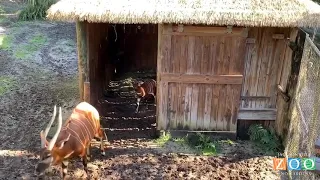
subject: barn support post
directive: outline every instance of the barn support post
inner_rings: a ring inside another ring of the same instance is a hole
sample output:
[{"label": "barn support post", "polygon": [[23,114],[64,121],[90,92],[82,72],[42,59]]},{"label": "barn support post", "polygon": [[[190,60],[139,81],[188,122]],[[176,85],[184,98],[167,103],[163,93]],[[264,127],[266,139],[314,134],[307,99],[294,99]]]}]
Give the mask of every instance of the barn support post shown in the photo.
[{"label": "barn support post", "polygon": [[[76,28],[77,44],[78,58],[78,62],[79,82],[79,87],[80,101],[86,101],[84,98],[84,84],[86,80],[86,83],[89,79],[88,75],[87,62],[87,34],[86,29],[87,23],[85,22],[76,21]],[[90,92],[89,90],[88,94]]]},{"label": "barn support post", "polygon": [[84,92],[84,96],[83,94],[84,101],[90,103],[90,82],[85,82],[83,83],[84,87],[84,91],[83,89]]},{"label": "barn support post", "polygon": [[288,45],[292,51],[291,61],[290,72],[288,79],[288,82],[286,87],[282,87],[282,89],[285,89],[286,94],[289,98],[289,100],[285,102],[285,98],[284,100],[280,94],[278,97],[278,107],[277,118],[275,124],[276,130],[282,141],[283,146],[286,147],[289,130],[290,122],[290,115],[293,108],[293,101],[296,90],[297,84],[298,79],[299,75],[301,60],[303,52],[304,45],[305,39],[305,33],[300,30],[296,29],[292,32],[292,36]]},{"label": "barn support post", "polygon": [[[161,93],[161,88],[159,83],[160,81],[160,75],[159,71],[161,68],[161,55],[162,57],[161,51],[161,47],[162,29],[163,25],[162,24],[158,24],[158,37],[157,54],[157,89],[158,95],[160,91]],[[164,121],[161,119],[160,120],[161,116],[159,115],[160,111],[159,108],[159,104],[161,104],[161,100],[157,94],[156,99],[157,103],[156,110],[156,124],[157,126],[155,136],[160,136],[160,130],[159,125],[160,121]],[[165,135],[165,132],[163,132],[163,135]]]}]

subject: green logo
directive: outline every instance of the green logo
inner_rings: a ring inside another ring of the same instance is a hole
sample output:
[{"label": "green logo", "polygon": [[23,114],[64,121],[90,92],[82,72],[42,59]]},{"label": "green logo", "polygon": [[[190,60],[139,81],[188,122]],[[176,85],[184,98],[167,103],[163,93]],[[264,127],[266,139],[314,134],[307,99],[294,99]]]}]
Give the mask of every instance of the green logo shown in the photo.
[{"label": "green logo", "polygon": [[313,158],[302,158],[302,170],[315,170],[315,159]]}]

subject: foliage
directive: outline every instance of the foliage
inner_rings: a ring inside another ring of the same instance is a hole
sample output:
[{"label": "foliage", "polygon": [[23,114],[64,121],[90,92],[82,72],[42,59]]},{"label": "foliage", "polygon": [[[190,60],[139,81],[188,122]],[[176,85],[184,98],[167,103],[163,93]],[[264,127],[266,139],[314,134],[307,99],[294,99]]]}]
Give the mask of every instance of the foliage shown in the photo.
[{"label": "foliage", "polygon": [[[208,156],[217,155],[218,151],[218,142],[213,142],[210,137],[205,135],[201,133],[192,134],[188,134],[184,137],[176,138],[172,138],[171,134],[170,133],[166,133],[164,134],[163,134],[157,139],[155,141],[158,145],[163,146],[169,141],[172,141],[182,146],[186,145],[187,146],[193,149],[194,149],[204,155]],[[233,142],[227,139],[226,143],[231,144],[233,144]]]},{"label": "foliage", "polygon": [[28,0],[28,4],[25,9],[23,9],[19,15],[19,19],[22,20],[32,20],[41,19],[45,19],[46,15],[46,12],[52,4],[54,4],[56,0]]},{"label": "foliage", "polygon": [[160,146],[164,146],[166,142],[167,142],[172,139],[171,134],[170,133],[166,133],[164,134],[163,134],[157,139],[154,141]]},{"label": "foliage", "polygon": [[270,128],[268,129],[264,128],[261,124],[254,124],[249,127],[248,134],[250,136],[250,140],[256,143],[257,146],[267,153],[275,154],[280,151],[282,151],[282,146],[280,140],[277,136],[274,130],[275,129]]},{"label": "foliage", "polygon": [[216,143],[212,142],[210,137],[205,135],[201,133],[197,133],[195,134],[188,134],[186,137],[186,142],[187,142],[189,146],[194,147],[198,150],[202,152],[203,155],[215,155],[217,154]]}]

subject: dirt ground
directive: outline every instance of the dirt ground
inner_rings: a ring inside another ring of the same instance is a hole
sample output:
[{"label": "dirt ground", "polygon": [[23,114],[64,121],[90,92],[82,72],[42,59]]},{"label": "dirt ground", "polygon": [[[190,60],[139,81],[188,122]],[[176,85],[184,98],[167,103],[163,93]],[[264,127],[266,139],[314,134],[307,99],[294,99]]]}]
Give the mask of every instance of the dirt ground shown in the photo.
[{"label": "dirt ground", "polygon": [[[38,148],[40,144],[39,132],[48,123],[55,104],[63,107],[63,117],[66,118],[78,101],[77,62],[75,32],[75,23],[39,22],[18,22],[13,18],[1,17],[0,22],[0,40],[1,44],[0,55],[0,169],[0,179],[35,179],[33,174],[35,165],[38,159]],[[255,179],[280,179],[278,174],[272,170],[272,157],[264,156],[247,141],[236,141],[232,144],[225,143],[222,147],[221,154],[216,157],[211,157],[195,155],[194,151],[170,141],[164,147],[160,147],[150,140],[154,130],[154,107],[150,106],[148,110],[142,105],[139,113],[134,114],[134,98],[113,99],[110,95],[101,101],[102,106],[109,110],[100,112],[105,115],[102,122],[107,129],[109,141],[105,158],[99,154],[98,148],[93,148],[93,156],[89,164],[89,179]],[[80,159],[70,163],[68,175],[72,179],[83,179],[85,176]],[[7,13],[14,13],[21,5],[11,1],[1,1],[1,7]],[[59,167],[54,167],[46,179],[60,179]]]}]

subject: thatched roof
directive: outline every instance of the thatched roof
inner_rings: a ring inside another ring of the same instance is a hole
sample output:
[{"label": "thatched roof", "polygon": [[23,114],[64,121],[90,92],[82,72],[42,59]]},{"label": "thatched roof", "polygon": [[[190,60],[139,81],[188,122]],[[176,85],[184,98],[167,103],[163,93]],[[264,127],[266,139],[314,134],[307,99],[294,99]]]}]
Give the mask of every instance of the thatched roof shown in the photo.
[{"label": "thatched roof", "polygon": [[320,26],[320,6],[310,0],[61,0],[49,8],[47,18],[51,20],[72,21],[78,20],[80,21],[117,23],[125,23],[129,24],[136,23],[168,23],[199,24],[213,25],[211,24],[223,25],[258,26],[293,27],[303,27]]}]

